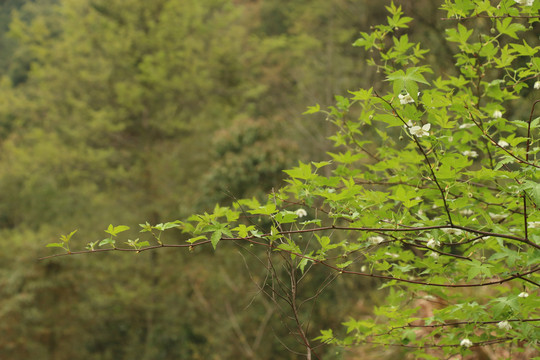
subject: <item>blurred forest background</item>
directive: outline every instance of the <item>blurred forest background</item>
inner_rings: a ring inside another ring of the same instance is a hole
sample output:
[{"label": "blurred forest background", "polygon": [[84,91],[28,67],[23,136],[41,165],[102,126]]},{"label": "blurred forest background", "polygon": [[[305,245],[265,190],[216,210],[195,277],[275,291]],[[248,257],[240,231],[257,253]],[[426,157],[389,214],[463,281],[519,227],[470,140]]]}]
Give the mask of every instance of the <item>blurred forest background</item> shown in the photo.
[{"label": "blurred forest background", "polygon": [[[358,34],[385,20],[388,1],[341,0],[3,0],[0,9],[0,261],[0,359],[296,359],[302,347],[290,337],[286,318],[257,289],[254,283],[265,277],[265,268],[258,262],[255,249],[220,245],[217,252],[207,249],[158,251],[135,254],[108,253],[37,261],[39,257],[54,253],[44,245],[77,228],[74,244],[104,239],[108,223],[130,225],[135,239],[139,223],[171,221],[213,208],[215,203],[229,204],[237,197],[260,197],[281,183],[284,169],[302,160],[327,161],[332,129],[322,117],[301,115],[308,105],[328,106],[337,94],[382,82],[375,69],[366,67],[362,49],[351,47]],[[348,315],[368,312],[377,301],[372,291],[378,284],[340,277],[317,299],[316,306],[305,315],[312,319],[308,335],[315,338],[321,329],[339,325]],[[451,70],[452,50],[445,45],[437,2],[429,0],[400,1],[406,15],[416,17],[408,36],[431,50],[427,58],[436,68]],[[313,271],[303,284],[308,294],[317,287],[328,273]],[[359,353],[328,349],[324,359],[354,359]],[[392,354],[379,352],[375,358],[397,358]]]}]

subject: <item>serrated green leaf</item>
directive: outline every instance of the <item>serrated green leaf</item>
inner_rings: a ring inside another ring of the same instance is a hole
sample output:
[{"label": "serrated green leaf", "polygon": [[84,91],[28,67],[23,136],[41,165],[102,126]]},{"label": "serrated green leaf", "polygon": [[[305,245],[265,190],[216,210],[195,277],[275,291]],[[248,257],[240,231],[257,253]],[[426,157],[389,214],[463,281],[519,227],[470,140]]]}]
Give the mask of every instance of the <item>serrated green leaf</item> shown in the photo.
[{"label": "serrated green leaf", "polygon": [[336,264],[336,268],[337,267],[342,269],[348,266],[354,262],[352,261],[347,261],[347,262]]},{"label": "serrated green leaf", "polygon": [[185,241],[192,244],[200,240],[208,240],[206,236],[202,235],[192,238],[188,239],[189,240]]},{"label": "serrated green leaf", "polygon": [[314,106],[308,106],[308,110],[302,113],[303,115],[316,113],[320,111],[320,106],[321,105],[317,104]]},{"label": "serrated green leaf", "polygon": [[64,244],[62,243],[50,243],[45,246],[47,247],[55,247],[64,248]]},{"label": "serrated green leaf", "polygon": [[114,247],[115,247],[115,240],[110,238],[105,238],[107,239],[104,239],[99,242],[99,246],[101,246],[105,245],[110,244]]},{"label": "serrated green leaf", "polygon": [[222,236],[222,232],[218,230],[218,231],[213,232],[211,236],[211,242],[214,249],[215,250],[219,241],[220,241]]},{"label": "serrated green leaf", "polygon": [[527,30],[526,29],[523,25],[519,23],[513,22],[513,18],[509,17],[508,17],[501,20],[499,19],[496,20],[496,27],[498,31],[502,34],[505,34],[515,39],[519,39],[515,32]]}]

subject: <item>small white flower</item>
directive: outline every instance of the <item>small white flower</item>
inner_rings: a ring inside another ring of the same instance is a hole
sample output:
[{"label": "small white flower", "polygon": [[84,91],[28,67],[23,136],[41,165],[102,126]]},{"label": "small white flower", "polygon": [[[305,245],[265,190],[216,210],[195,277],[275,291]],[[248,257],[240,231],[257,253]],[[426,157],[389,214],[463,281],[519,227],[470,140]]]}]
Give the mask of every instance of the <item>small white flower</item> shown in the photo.
[{"label": "small white flower", "polygon": [[535,222],[530,222],[529,224],[529,228],[540,228],[540,221],[533,221]]},{"label": "small white flower", "polygon": [[465,209],[460,211],[460,214],[466,216],[470,216],[474,214],[474,212],[470,209]]},{"label": "small white flower", "polygon": [[427,247],[430,247],[431,248],[440,246],[440,242],[439,241],[434,239],[435,238],[431,238],[427,243]]},{"label": "small white flower", "polygon": [[538,89],[536,90],[540,89],[540,81],[536,81],[534,84],[534,89]]},{"label": "small white flower", "polygon": [[475,126],[475,124],[471,123],[465,123],[467,124],[463,124],[459,126],[459,129],[465,129],[470,128]]},{"label": "small white flower", "polygon": [[301,217],[307,216],[307,214],[306,210],[305,210],[301,208],[299,209],[295,211],[297,212],[295,212],[298,217],[299,218],[303,218]]},{"label": "small white flower", "polygon": [[442,229],[443,232],[450,235],[456,235],[458,236],[462,234],[462,230],[458,229],[450,228],[449,228]]},{"label": "small white flower", "polygon": [[492,213],[490,212],[489,214],[493,221],[500,221],[504,219],[505,217],[506,219],[506,215],[502,214],[498,214]]},{"label": "small white flower", "polygon": [[528,6],[532,6],[534,4],[534,0],[513,0],[517,3],[521,5]]},{"label": "small white flower", "polygon": [[467,339],[463,339],[460,343],[460,347],[461,346],[468,348],[472,346],[473,344],[470,340],[466,338]]},{"label": "small white flower", "polygon": [[362,273],[365,273],[367,269],[365,265],[363,265],[360,270],[361,270]]},{"label": "small white flower", "polygon": [[387,252],[384,254],[393,258],[399,258],[399,255],[397,254],[392,253],[388,252]]},{"label": "small white flower", "polygon": [[501,111],[497,110],[496,109],[493,113],[493,118],[502,118],[503,115]]},{"label": "small white flower", "polygon": [[431,126],[430,124],[426,124],[421,127],[419,126],[411,126],[409,130],[412,135],[419,137],[425,136],[429,136],[429,130]]},{"label": "small white flower", "polygon": [[501,147],[503,148],[507,148],[505,147],[509,146],[509,142],[508,144],[507,142],[503,140],[499,140],[497,144]]},{"label": "small white flower", "polygon": [[379,244],[383,242],[384,240],[384,238],[380,236],[372,236],[374,237],[369,237],[368,239],[371,243],[375,244]]},{"label": "small white flower", "polygon": [[500,329],[507,330],[511,330],[512,328],[512,327],[509,323],[509,322],[505,320],[498,323],[497,325]]},{"label": "small white flower", "polygon": [[429,256],[433,258],[433,259],[437,259],[439,258],[439,254],[435,252],[430,252]]},{"label": "small white flower", "polygon": [[517,296],[522,298],[526,298],[530,295],[526,292],[522,292]]},{"label": "small white flower", "polygon": [[414,99],[410,96],[411,95],[407,93],[405,94],[399,94],[398,97],[400,99],[400,103],[403,104],[414,103]]},{"label": "small white flower", "polygon": [[467,150],[461,153],[464,154],[462,155],[469,157],[475,158],[478,157],[478,153],[476,151],[472,150],[472,151]]}]

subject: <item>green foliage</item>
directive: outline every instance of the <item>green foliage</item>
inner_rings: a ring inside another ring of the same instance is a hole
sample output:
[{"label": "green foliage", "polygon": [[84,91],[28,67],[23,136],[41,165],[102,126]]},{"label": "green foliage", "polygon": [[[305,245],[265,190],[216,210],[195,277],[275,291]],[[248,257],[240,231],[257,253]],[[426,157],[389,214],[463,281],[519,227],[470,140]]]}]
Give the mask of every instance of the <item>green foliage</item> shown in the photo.
[{"label": "green foliage", "polygon": [[[3,238],[0,266],[2,355],[9,358],[79,359],[286,358],[286,348],[323,358],[370,358],[362,344],[375,345],[372,358],[416,357],[437,359],[479,351],[485,346],[499,358],[532,358],[537,342],[538,295],[538,124],[535,83],[539,80],[538,1],[530,7],[523,1],[444,1],[444,15],[429,11],[442,3],[422,0],[392,4],[354,0],[266,1],[186,0],[130,1],[29,1],[12,15],[9,36],[1,36],[0,131],[2,137],[0,161],[0,222]],[[48,244],[65,254],[94,253],[84,257],[35,261],[44,252],[38,245],[73,227],[80,229]],[[3,18],[23,1],[8,1],[1,4]],[[324,162],[321,157],[328,149],[327,135],[336,146]],[[163,222],[195,212],[203,212],[184,221]],[[104,240],[102,227],[112,221],[127,225],[109,226]],[[465,338],[479,348],[467,349]],[[359,58],[368,58],[368,71]],[[189,251],[161,251],[175,247]],[[316,347],[318,341],[334,346]]]},{"label": "green foliage", "polygon": [[[371,344],[413,349],[416,357],[430,358],[471,354],[471,347],[491,347],[503,357],[513,356],[508,350],[517,345],[532,355],[539,339],[535,324],[538,320],[538,262],[540,246],[538,195],[538,138],[539,118],[535,117],[535,100],[525,90],[540,87],[540,71],[536,54],[540,46],[523,38],[539,21],[540,4],[522,6],[512,1],[504,1],[501,6],[493,6],[488,2],[446,1],[442,8],[447,12],[446,41],[457,46],[454,72],[438,75],[425,60],[426,50],[402,33],[412,19],[404,16],[401,7],[390,4],[387,24],[375,26],[371,33],[363,33],[354,44],[374,53],[367,63],[374,65],[388,83],[380,83],[366,90],[351,91],[350,96],[336,96],[336,104],[325,111],[318,105],[308,108],[307,114],[322,112],[338,131],[331,137],[337,149],[329,162],[304,162],[285,172],[288,176],[287,185],[269,195],[266,203],[250,200],[239,200],[230,208],[215,207],[214,213],[192,216],[185,222],[174,223],[189,237],[189,247],[211,243],[215,250],[218,243],[233,240],[269,249],[269,276],[279,282],[283,277],[275,272],[274,257],[284,261],[291,287],[279,287],[297,324],[296,333],[306,349],[308,357],[318,352],[306,335],[296,299],[297,280],[317,268],[328,269],[330,277],[353,276],[380,279],[386,302],[376,308],[374,315],[346,321],[343,329],[323,330],[315,340],[343,347]],[[525,112],[512,112],[511,102],[527,108]],[[324,292],[327,283],[322,282],[318,292]],[[146,224],[143,229],[157,228]]]},{"label": "green foliage", "polygon": [[[62,241],[59,243],[50,243],[46,246],[49,247],[58,247],[63,249],[69,253],[70,253],[69,244],[69,242],[71,238],[77,231],[78,230],[74,230],[68,235],[61,235],[60,240]],[[101,242],[100,245],[102,245]]]}]

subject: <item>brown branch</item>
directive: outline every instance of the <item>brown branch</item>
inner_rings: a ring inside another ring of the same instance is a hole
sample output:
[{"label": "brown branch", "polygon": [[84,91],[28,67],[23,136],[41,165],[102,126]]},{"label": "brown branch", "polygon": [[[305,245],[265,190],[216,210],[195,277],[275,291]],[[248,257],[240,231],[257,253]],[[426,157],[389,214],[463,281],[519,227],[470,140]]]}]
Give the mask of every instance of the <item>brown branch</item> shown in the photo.
[{"label": "brown branch", "polygon": [[[332,225],[324,227],[284,231],[280,233],[282,235],[307,233],[332,230],[371,232],[410,232],[423,231],[437,229],[459,229],[466,232],[473,233],[485,236],[489,236],[513,240],[525,243],[540,250],[540,246],[527,239],[512,235],[496,233],[473,229],[458,225],[438,225],[418,227],[410,227],[403,225],[399,228],[380,228],[358,227],[344,227]],[[115,251],[134,252],[139,253],[144,251],[162,248],[192,248],[201,245],[211,243],[209,239],[192,244],[164,244],[146,247],[140,249],[130,248],[115,248],[74,251],[66,252],[38,258],[38,260],[43,260],[63,256]],[[263,238],[271,236],[270,232],[256,236],[254,235],[246,237],[226,238],[222,238],[221,241],[229,241],[233,240],[250,241],[259,238]],[[255,242],[254,243],[262,244],[263,243]]]},{"label": "brown branch", "polygon": [[506,18],[527,19],[536,18],[540,18],[540,16],[533,16],[535,15],[527,16],[528,15],[516,16],[508,15],[508,14],[500,16],[495,16],[485,15],[475,14],[475,15],[467,17],[447,18],[439,18],[446,21],[451,20],[457,20],[457,21],[474,19],[479,18],[484,18],[495,19]]},{"label": "brown branch", "polygon": [[[456,348],[463,346],[459,344],[425,344],[417,346],[418,345],[395,344],[383,343],[379,342],[365,341],[364,343],[368,344],[377,345],[389,346],[409,348],[417,349],[432,348],[437,348],[452,347]],[[472,348],[476,347],[480,347],[493,344],[505,342],[513,340],[513,338],[509,337],[502,338],[489,340],[474,343],[471,347]]]},{"label": "brown branch", "polygon": [[[480,123],[476,121],[470,112],[469,111],[469,116],[471,121],[475,123],[475,124],[482,132],[483,136],[489,140],[492,144],[501,149],[509,155],[516,160],[517,163],[532,166],[538,168],[540,168],[540,166],[535,164],[528,161],[528,157],[526,160],[522,159],[515,155],[511,152],[500,145],[488,134],[486,130],[484,130]],[[528,141],[527,143],[527,147],[529,145]],[[540,101],[539,99],[537,102]],[[528,155],[528,150],[527,153]]]},{"label": "brown branch", "polygon": [[382,336],[387,335],[396,330],[408,328],[428,328],[447,327],[474,324],[474,325],[481,324],[479,325],[486,324],[496,324],[502,321],[513,322],[533,322],[540,321],[540,318],[534,318],[532,319],[508,319],[496,321],[497,320],[491,321],[461,321],[450,323],[436,324],[424,325],[420,325],[409,324],[402,326],[392,328],[385,333],[371,335],[374,336]]},{"label": "brown branch", "polygon": [[[528,123],[527,136],[526,148],[526,152],[525,157],[527,162],[529,159],[529,153],[531,141],[531,124],[534,111],[536,104],[540,102],[540,100],[536,100],[533,104],[530,115]],[[524,228],[525,238],[528,239],[528,226],[527,203],[527,198],[526,193],[524,190],[523,199],[523,212]]]},{"label": "brown branch", "polygon": [[[420,143],[416,135],[412,135],[412,138],[425,159],[434,181],[439,190],[444,206],[447,216],[450,225],[454,225],[452,219],[446,199],[446,196],[444,191],[439,183],[438,179],[434,172],[433,167],[430,161],[428,156],[423,147]],[[408,128],[409,126],[405,120],[401,116],[390,102],[380,96],[375,91],[375,96],[379,98],[385,102],[392,110],[395,115],[402,121],[404,125]]]}]

